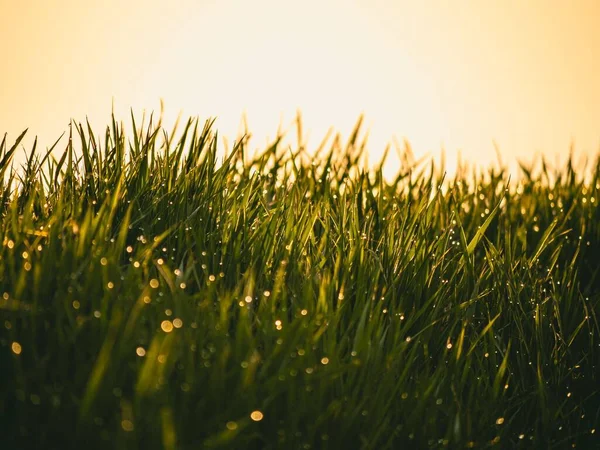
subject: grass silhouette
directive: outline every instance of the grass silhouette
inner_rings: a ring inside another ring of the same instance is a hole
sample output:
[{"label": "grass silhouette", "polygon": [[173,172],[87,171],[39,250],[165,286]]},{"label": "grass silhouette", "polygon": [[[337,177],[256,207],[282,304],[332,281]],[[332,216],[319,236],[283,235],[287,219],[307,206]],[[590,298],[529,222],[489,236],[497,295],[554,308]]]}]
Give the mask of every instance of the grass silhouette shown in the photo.
[{"label": "grass silhouette", "polygon": [[281,148],[279,142],[252,156],[244,138],[220,161],[212,121],[188,120],[177,141],[157,123],[137,126],[132,114],[131,139],[114,118],[104,134],[96,136],[88,124],[72,124],[66,149],[58,156],[32,148],[20,168],[11,163],[23,134],[10,148],[5,137],[0,146],[0,400],[2,441],[10,448],[55,448],[61,447],[176,449],[216,448],[239,449],[307,448],[326,449],[447,448],[593,448],[600,445],[600,296],[600,161],[591,166],[591,179],[584,181],[571,164],[553,172],[545,165],[537,172],[523,166],[523,179],[510,182],[504,169],[491,169],[482,175],[459,172],[449,180],[434,168],[406,159],[396,178],[387,181],[382,174],[383,162],[373,170],[360,167],[359,123],[344,146],[339,138],[310,157],[300,149]]}]

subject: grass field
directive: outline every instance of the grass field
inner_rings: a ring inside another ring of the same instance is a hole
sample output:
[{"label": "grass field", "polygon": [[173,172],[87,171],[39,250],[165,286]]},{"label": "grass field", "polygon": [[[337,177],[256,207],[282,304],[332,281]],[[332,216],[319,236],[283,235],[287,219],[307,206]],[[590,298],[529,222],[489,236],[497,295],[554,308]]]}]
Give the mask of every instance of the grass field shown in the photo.
[{"label": "grass field", "polygon": [[361,170],[359,126],[347,141],[337,140],[311,157],[302,149],[275,145],[254,155],[243,138],[221,159],[211,124],[192,119],[181,127],[176,140],[158,124],[138,124],[126,132],[114,119],[105,132],[95,136],[89,125],[73,123],[64,152],[29,149],[24,164],[11,163],[20,145],[1,141],[0,150],[0,430],[2,448],[175,449],[257,449],[600,448],[600,161],[588,167],[591,176],[585,181],[571,163],[561,168],[523,169],[522,179],[509,181],[506,170],[489,168],[482,176],[463,171],[443,180],[438,167],[413,162],[408,151],[396,180],[385,180],[380,167]]}]

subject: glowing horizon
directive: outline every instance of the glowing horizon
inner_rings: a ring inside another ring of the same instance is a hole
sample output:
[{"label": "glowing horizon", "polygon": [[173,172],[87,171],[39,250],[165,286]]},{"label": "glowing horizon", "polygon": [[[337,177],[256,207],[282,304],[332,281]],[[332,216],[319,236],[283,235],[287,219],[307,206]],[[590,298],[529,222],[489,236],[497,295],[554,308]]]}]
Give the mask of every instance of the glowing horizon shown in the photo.
[{"label": "glowing horizon", "polygon": [[[130,107],[138,119],[144,110],[159,112],[160,99],[164,99],[167,130],[181,112],[182,119],[217,117],[216,128],[231,141],[235,138],[245,111],[255,147],[274,137],[281,119],[287,127],[301,110],[310,149],[317,146],[332,126],[346,138],[362,112],[365,132],[369,129],[369,161],[378,161],[392,137],[409,140],[417,156],[438,156],[444,148],[449,169],[455,165],[459,152],[464,160],[484,166],[496,161],[495,141],[505,162],[531,159],[536,152],[543,152],[551,162],[566,155],[573,141],[578,154],[596,155],[600,146],[600,84],[596,82],[600,67],[600,34],[593,20],[600,15],[600,4],[591,0],[570,2],[508,0],[499,5],[458,0],[449,5],[440,0],[417,3],[399,0],[307,1],[180,0],[167,8],[157,0],[131,0],[124,4],[116,0],[84,3],[73,0],[26,0],[16,3],[0,0],[0,53],[6,63],[0,93],[0,133],[9,132],[9,141],[29,126],[29,139],[38,134],[42,148],[50,146],[66,128],[70,117],[81,122],[88,116],[95,131],[107,126],[114,98],[116,118],[128,122]],[[388,172],[394,172],[395,153],[391,151]]]}]

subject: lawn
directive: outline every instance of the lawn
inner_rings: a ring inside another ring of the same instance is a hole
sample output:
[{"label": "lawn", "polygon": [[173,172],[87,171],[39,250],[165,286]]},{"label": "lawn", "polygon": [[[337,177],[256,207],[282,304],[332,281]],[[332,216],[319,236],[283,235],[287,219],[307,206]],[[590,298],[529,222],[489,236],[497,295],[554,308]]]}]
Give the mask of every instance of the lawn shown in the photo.
[{"label": "lawn", "polygon": [[384,162],[370,169],[361,166],[360,122],[348,139],[339,138],[313,152],[274,144],[256,154],[243,137],[222,158],[212,121],[188,120],[177,133],[165,130],[158,121],[136,124],[131,129],[113,120],[103,133],[95,134],[89,124],[74,122],[53,151],[31,147],[18,165],[14,160],[22,147],[5,139],[0,144],[0,425],[2,448],[175,449],[273,449],[600,448],[600,159],[588,165],[589,178],[571,162],[563,167],[522,167],[521,176],[510,180],[506,168],[490,168],[482,173],[463,170],[448,178],[435,163],[414,161],[408,148],[396,178],[383,177]]}]

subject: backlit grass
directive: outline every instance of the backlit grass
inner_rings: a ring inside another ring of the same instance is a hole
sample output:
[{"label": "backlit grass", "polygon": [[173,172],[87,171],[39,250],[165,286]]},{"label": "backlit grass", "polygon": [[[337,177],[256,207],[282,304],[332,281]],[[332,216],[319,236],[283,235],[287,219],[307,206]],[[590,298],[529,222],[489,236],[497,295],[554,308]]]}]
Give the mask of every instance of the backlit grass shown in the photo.
[{"label": "backlit grass", "polygon": [[127,132],[114,119],[105,133],[96,135],[87,124],[73,124],[64,151],[28,150],[24,164],[12,163],[19,144],[0,143],[0,436],[2,448],[289,449],[484,448],[595,448],[600,446],[600,209],[600,162],[594,163],[586,183],[571,164],[556,170],[523,168],[523,179],[510,181],[505,170],[491,169],[481,176],[463,172],[444,180],[438,167],[414,163],[407,155],[396,179],[385,180],[381,166],[366,171],[360,164],[359,125],[346,143],[338,139],[311,157],[300,148],[271,147],[254,155],[243,138],[221,159],[211,122],[187,121],[177,141],[158,124],[135,126]]}]

